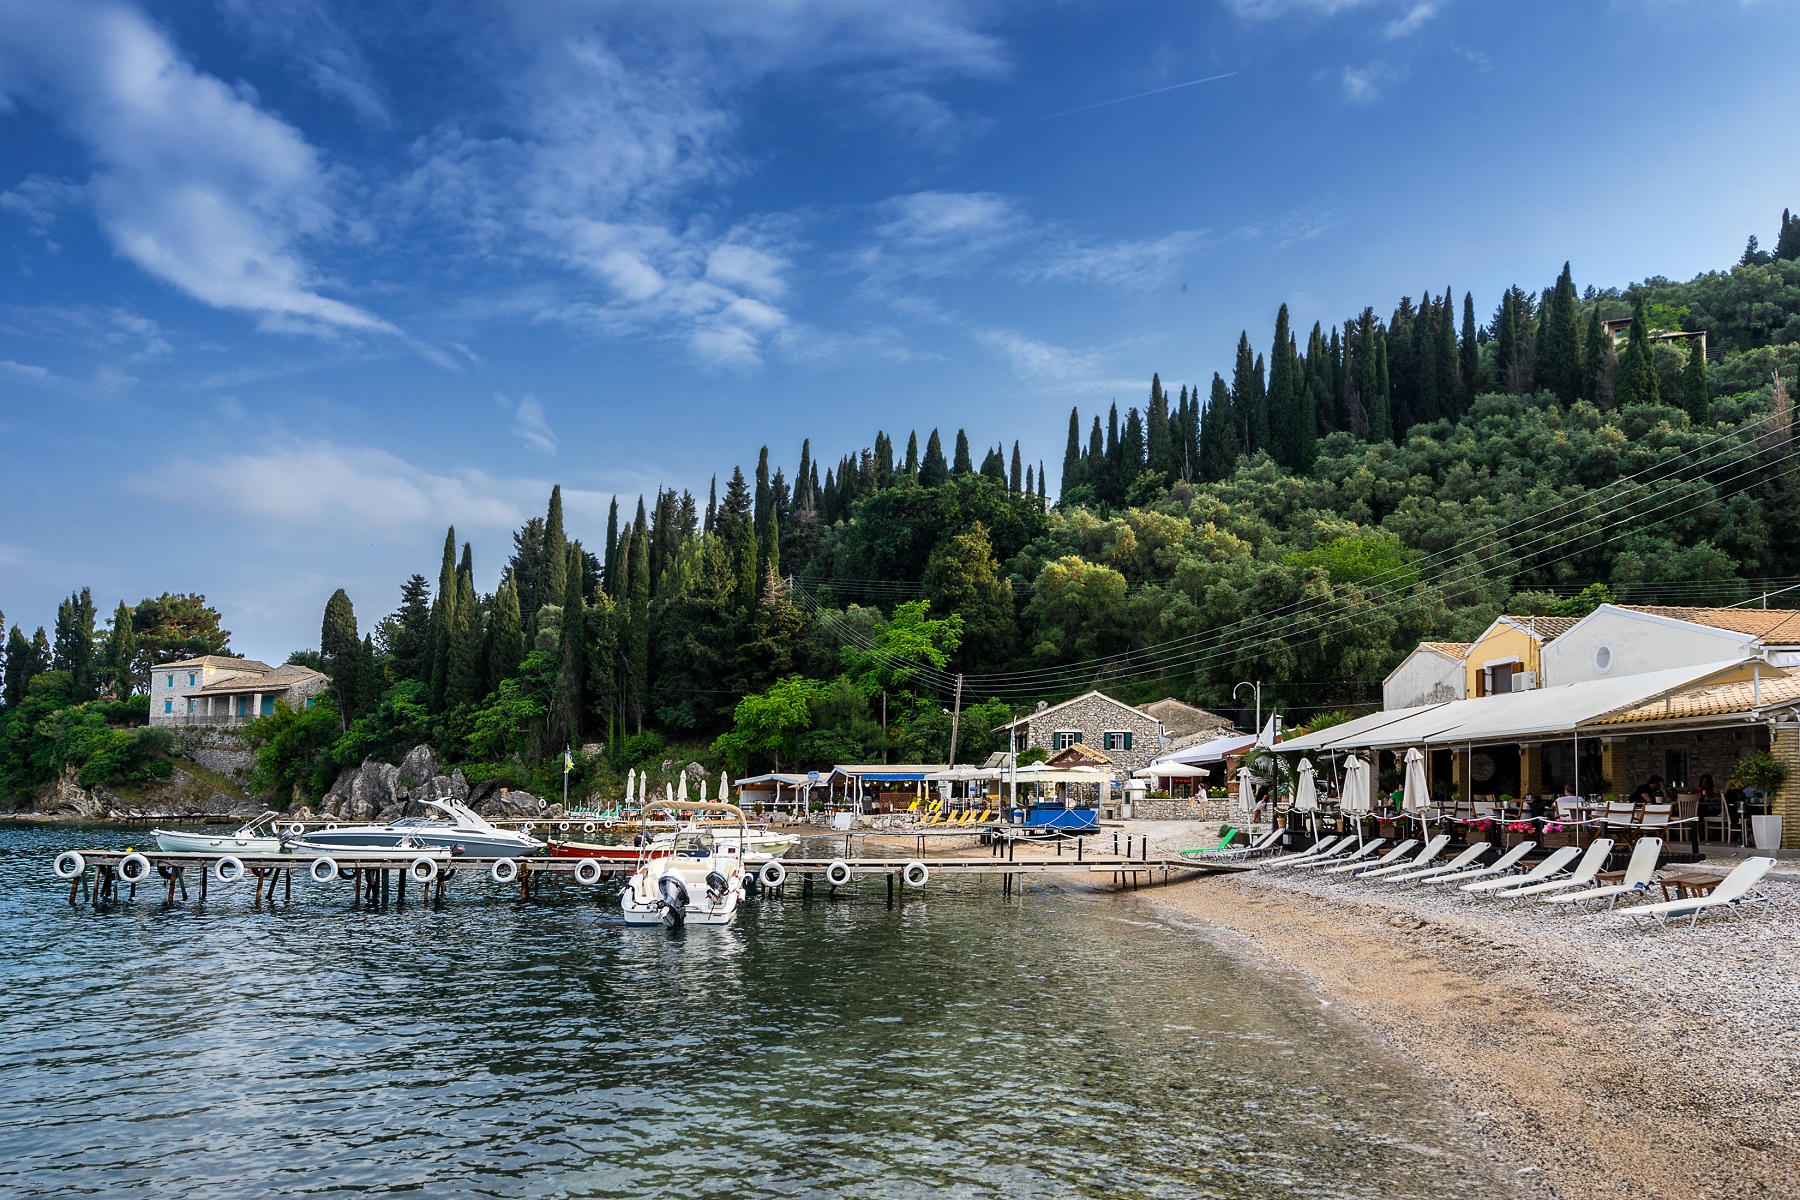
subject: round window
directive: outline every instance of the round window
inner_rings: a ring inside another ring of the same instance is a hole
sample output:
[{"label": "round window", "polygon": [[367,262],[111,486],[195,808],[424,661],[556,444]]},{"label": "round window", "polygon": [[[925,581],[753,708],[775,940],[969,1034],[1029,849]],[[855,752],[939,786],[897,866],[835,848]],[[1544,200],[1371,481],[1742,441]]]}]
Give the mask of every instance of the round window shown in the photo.
[{"label": "round window", "polygon": [[1596,670],[1603,674],[1609,671],[1613,663],[1613,653],[1609,646],[1602,645],[1596,649],[1594,656],[1594,662]]},{"label": "round window", "polygon": [[1496,762],[1491,756],[1484,752],[1477,752],[1472,755],[1471,766],[1474,781],[1484,783],[1493,778],[1496,772]]}]

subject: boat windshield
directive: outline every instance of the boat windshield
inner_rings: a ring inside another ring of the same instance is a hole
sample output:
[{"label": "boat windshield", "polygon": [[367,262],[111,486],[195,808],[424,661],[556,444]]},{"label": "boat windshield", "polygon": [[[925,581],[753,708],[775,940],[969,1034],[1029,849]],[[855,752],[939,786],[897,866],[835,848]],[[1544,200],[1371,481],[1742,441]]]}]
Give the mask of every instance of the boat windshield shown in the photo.
[{"label": "boat windshield", "polygon": [[678,834],[675,843],[675,853],[680,856],[702,858],[712,856],[714,849],[714,843],[710,834],[703,832],[683,832]]},{"label": "boat windshield", "polygon": [[404,817],[391,822],[390,828],[435,828],[445,824],[443,820],[425,817]]}]

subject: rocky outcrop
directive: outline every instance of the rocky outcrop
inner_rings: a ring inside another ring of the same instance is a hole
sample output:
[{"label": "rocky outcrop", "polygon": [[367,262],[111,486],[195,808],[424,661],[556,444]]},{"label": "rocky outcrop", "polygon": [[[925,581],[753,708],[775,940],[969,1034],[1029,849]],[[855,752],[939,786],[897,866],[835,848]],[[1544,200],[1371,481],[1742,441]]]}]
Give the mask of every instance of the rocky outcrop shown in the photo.
[{"label": "rocky outcrop", "polygon": [[193,729],[182,732],[182,756],[213,772],[241,782],[247,779],[255,761],[254,753],[237,734],[208,729]]},{"label": "rocky outcrop", "polygon": [[37,801],[32,810],[35,815],[75,821],[110,821],[128,819],[214,817],[248,819],[264,810],[254,799],[225,794],[177,766],[168,782],[135,789],[128,796],[102,786],[83,787],[73,770],[69,770]]},{"label": "rocky outcrop", "polygon": [[533,817],[541,815],[536,796],[509,790],[490,780],[473,789],[460,768],[443,775],[438,757],[429,746],[418,746],[406,754],[398,766],[371,760],[343,771],[317,807],[316,817],[344,821],[387,821],[406,815],[420,815],[422,801],[452,801],[467,804],[486,816]]},{"label": "rocky outcrop", "polygon": [[428,745],[421,745],[412,749],[402,760],[397,770],[406,787],[416,787],[432,780],[439,775],[439,761],[435,751]]},{"label": "rocky outcrop", "polygon": [[[473,805],[480,814],[490,818],[527,819],[550,816],[550,810],[539,810],[539,797],[527,792],[499,788],[484,799]],[[561,815],[560,806],[552,806],[557,816]]]}]

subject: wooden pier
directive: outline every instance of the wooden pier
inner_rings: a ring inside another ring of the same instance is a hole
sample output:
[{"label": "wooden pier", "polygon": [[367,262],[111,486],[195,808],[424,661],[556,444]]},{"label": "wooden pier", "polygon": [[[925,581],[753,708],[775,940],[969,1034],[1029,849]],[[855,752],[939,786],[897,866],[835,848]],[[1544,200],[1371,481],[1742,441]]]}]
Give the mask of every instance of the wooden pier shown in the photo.
[{"label": "wooden pier", "polygon": [[[353,903],[405,903],[410,882],[423,900],[444,901],[449,882],[467,880],[516,889],[521,901],[539,896],[547,879],[589,888],[636,871],[639,863],[575,857],[454,857],[445,852],[400,851],[358,855],[173,853],[156,850],[84,850],[67,852],[56,858],[56,875],[69,883],[68,901],[72,906],[87,902],[97,907],[136,898],[139,887],[163,891],[163,902],[207,901],[211,889],[248,882],[253,905],[292,900],[295,871],[320,884],[347,880]],[[996,841],[993,855],[967,857],[870,857],[779,859],[786,880],[771,887],[755,886],[752,893],[782,898],[789,882],[797,881],[803,898],[812,895],[816,883],[835,891],[868,876],[884,876],[890,904],[899,888],[920,888],[919,867],[927,879],[996,876],[1005,895],[1012,895],[1030,879],[1064,875],[1092,883],[1107,875],[1111,885],[1126,890],[1206,874],[1251,870],[1249,864],[1199,861],[1151,854],[1146,846],[1139,855],[1075,853],[1018,857],[1015,845]]]}]

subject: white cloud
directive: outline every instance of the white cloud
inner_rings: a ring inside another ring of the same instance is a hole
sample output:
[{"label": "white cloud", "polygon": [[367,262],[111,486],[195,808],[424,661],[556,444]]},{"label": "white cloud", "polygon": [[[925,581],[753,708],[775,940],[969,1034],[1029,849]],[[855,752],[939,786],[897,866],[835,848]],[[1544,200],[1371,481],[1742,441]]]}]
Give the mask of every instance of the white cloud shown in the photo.
[{"label": "white cloud", "polygon": [[1359,105],[1368,105],[1378,99],[1386,85],[1397,77],[1395,73],[1383,63],[1376,62],[1363,67],[1344,66],[1341,73],[1341,87],[1346,100]]},{"label": "white cloud", "polygon": [[1038,339],[1011,329],[976,329],[972,335],[977,342],[998,353],[1024,382],[1035,388],[1060,392],[1114,391],[1140,387],[1141,381],[1107,377],[1104,372],[1101,354],[1091,350],[1075,350]]},{"label": "white cloud", "polygon": [[1390,40],[1407,37],[1417,32],[1438,11],[1439,5],[1433,0],[1413,4],[1409,10],[1401,16],[1389,22],[1384,28],[1383,35]]},{"label": "white cloud", "polygon": [[1054,251],[1044,262],[1029,270],[1035,277],[1050,281],[1093,284],[1120,289],[1145,290],[1156,286],[1168,279],[1178,265],[1203,244],[1204,236],[1196,231],[1180,231],[1156,239],[1073,245]]},{"label": "white cloud", "polygon": [[55,222],[61,210],[80,199],[83,191],[78,185],[39,174],[33,174],[8,191],[0,194],[0,208],[20,214],[31,224],[34,232],[40,236],[46,235]]},{"label": "white cloud", "polygon": [[1286,15],[1291,12],[1311,13],[1324,16],[1331,16],[1343,11],[1361,7],[1381,0],[1223,0],[1224,6],[1238,16],[1254,20],[1272,20]]},{"label": "white cloud", "polygon": [[20,363],[10,360],[0,360],[0,369],[19,376],[41,382],[47,380],[52,376],[48,369],[37,365]]},{"label": "white cloud", "polygon": [[318,0],[218,0],[221,12],[270,57],[293,68],[320,93],[342,102],[371,124],[387,128],[392,122],[384,91],[355,41]]},{"label": "white cloud", "polygon": [[300,254],[302,241],[342,232],[330,201],[331,180],[317,153],[296,129],[258,107],[251,96],[193,68],[142,14],[121,4],[87,0],[45,5],[28,0],[0,0],[0,74],[8,96],[44,105],[76,134],[99,167],[84,189],[115,249],[133,263],[211,306],[259,314],[264,328],[318,332],[332,330],[394,332],[388,323],[356,306],[321,294],[319,277]]},{"label": "white cloud", "polygon": [[496,394],[495,401],[513,420],[512,431],[527,448],[546,454],[556,454],[557,444],[556,436],[549,424],[541,402],[533,394],[527,393],[515,405],[503,395]]}]

